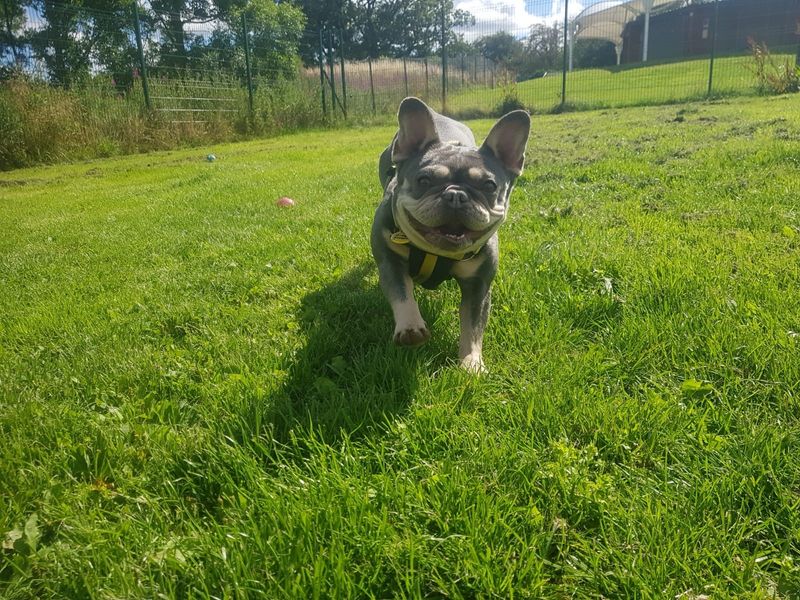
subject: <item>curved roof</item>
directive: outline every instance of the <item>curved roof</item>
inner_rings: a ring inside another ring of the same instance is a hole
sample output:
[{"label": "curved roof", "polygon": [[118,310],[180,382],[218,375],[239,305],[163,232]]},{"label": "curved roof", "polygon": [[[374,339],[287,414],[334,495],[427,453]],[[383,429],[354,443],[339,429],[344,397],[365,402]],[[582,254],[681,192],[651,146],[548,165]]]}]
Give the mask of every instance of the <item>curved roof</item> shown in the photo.
[{"label": "curved roof", "polygon": [[621,36],[626,24],[648,10],[677,8],[685,4],[684,0],[603,0],[585,9],[572,21],[574,38],[593,39],[600,39],[610,41],[615,44],[619,44],[622,40]]}]

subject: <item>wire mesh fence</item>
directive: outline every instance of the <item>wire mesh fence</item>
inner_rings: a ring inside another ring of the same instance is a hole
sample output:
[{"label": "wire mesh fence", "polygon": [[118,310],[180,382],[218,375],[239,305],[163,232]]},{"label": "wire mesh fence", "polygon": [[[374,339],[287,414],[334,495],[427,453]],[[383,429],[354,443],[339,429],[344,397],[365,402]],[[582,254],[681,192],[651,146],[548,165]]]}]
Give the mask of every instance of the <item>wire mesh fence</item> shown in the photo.
[{"label": "wire mesh fence", "polygon": [[24,97],[38,110],[38,119],[58,110],[70,122],[59,126],[68,131],[104,130],[123,149],[140,146],[142,135],[168,146],[171,139],[288,129],[331,121],[392,114],[401,98],[414,94],[442,111],[464,117],[490,115],[518,106],[537,111],[666,103],[715,95],[797,91],[800,48],[800,0],[532,0],[494,4],[479,0],[427,2],[428,13],[380,16],[381,0],[335,13],[320,12],[309,21],[296,6],[279,2],[267,17],[247,3],[151,0],[137,4],[127,0],[98,3],[2,0],[3,24],[0,53],[0,128]]}]

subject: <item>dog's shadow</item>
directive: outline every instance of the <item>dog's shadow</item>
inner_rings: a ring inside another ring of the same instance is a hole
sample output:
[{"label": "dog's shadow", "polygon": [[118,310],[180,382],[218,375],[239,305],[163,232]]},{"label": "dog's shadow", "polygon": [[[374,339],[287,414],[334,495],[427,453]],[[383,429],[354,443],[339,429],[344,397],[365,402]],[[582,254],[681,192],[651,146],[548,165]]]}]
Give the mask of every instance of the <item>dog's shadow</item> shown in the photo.
[{"label": "dog's shadow", "polygon": [[303,297],[298,310],[298,320],[305,338],[305,346],[288,359],[288,376],[282,389],[276,396],[271,418],[275,440],[287,444],[297,430],[310,431],[322,442],[332,444],[342,437],[358,438],[382,426],[395,415],[406,412],[415,392],[421,356],[420,352],[396,347],[390,339],[393,323],[390,308],[377,285],[367,276],[375,271],[371,263],[364,263],[350,271],[337,281]]}]

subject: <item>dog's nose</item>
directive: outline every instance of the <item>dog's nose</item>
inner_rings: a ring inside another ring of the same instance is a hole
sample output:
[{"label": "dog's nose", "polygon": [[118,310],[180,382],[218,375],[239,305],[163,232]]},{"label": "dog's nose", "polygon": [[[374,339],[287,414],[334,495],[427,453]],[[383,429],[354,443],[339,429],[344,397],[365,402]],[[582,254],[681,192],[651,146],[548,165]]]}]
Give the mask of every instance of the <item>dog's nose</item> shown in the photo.
[{"label": "dog's nose", "polygon": [[468,200],[468,196],[465,191],[457,188],[448,188],[442,195],[443,200],[452,208],[458,208],[464,205]]}]

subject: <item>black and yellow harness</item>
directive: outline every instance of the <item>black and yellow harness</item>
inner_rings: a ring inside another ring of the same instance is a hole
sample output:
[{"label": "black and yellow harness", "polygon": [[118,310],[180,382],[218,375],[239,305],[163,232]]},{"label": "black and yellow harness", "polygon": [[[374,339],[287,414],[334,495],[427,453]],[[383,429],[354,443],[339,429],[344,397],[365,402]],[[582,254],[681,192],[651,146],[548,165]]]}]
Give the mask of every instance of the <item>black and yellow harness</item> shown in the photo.
[{"label": "black and yellow harness", "polygon": [[473,257],[476,253],[470,252],[457,259],[429,253],[413,245],[403,231],[398,230],[392,234],[390,238],[392,243],[407,246],[409,250],[408,273],[414,282],[428,289],[435,289],[443,282],[453,277],[452,272],[453,265],[462,260],[466,260]]}]

